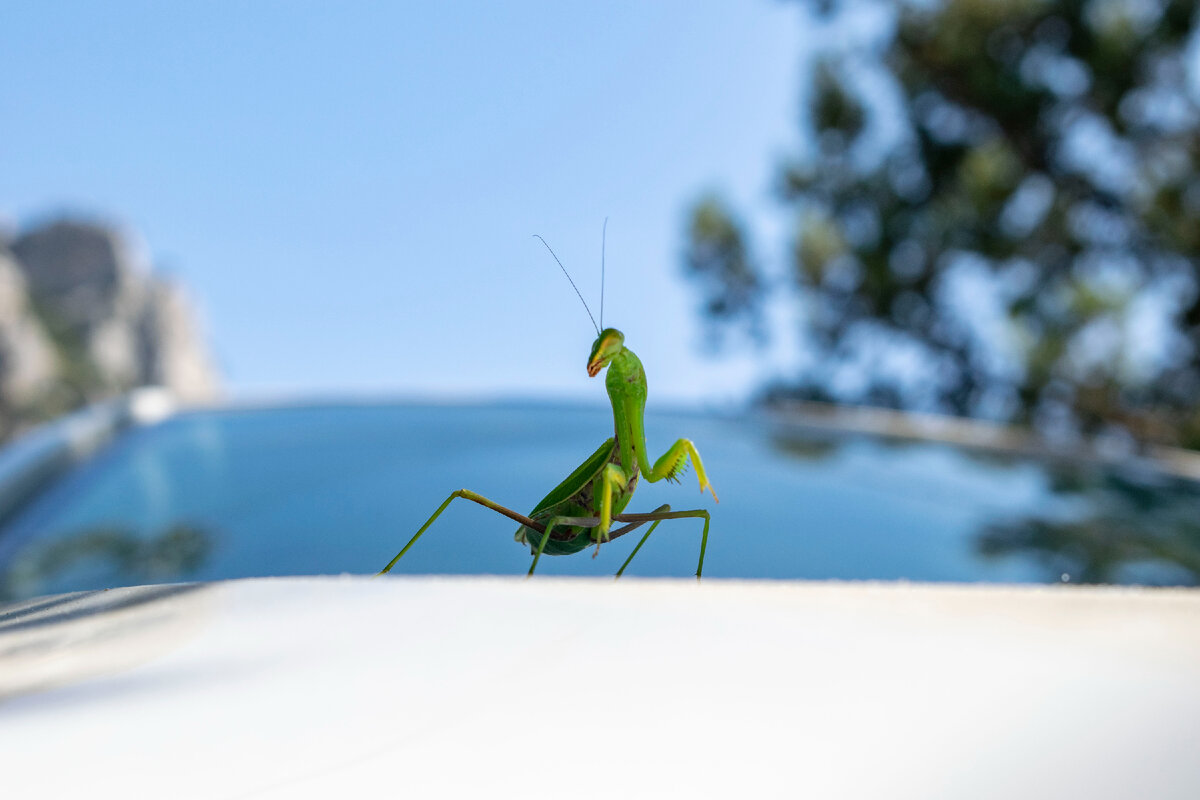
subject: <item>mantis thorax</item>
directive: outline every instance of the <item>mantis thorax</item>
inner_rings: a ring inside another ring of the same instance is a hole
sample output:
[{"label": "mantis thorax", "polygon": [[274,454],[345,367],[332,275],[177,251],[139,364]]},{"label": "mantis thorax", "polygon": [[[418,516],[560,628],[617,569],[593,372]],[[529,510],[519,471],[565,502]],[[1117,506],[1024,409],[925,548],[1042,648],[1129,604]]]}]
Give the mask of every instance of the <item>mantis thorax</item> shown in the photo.
[{"label": "mantis thorax", "polygon": [[615,435],[620,452],[619,458],[622,471],[629,477],[636,475],[638,468],[637,449],[645,447],[642,421],[647,395],[647,384],[643,365],[633,351],[623,346],[610,358],[605,383],[613,410]]},{"label": "mantis thorax", "polygon": [[618,404],[623,405],[633,400],[644,406],[647,393],[646,377],[642,364],[633,351],[627,348],[622,348],[621,352],[611,360],[606,377],[606,389],[615,408]]}]

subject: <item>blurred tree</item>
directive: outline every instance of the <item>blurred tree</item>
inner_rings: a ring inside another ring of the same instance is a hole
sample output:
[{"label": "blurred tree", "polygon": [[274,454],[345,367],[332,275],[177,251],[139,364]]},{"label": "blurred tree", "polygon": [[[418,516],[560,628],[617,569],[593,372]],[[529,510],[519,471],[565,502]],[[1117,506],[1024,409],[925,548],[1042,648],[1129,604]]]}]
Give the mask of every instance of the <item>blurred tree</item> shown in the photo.
[{"label": "blurred tree", "polygon": [[702,197],[691,212],[685,266],[690,276],[703,283],[706,297],[705,313],[718,324],[710,328],[711,345],[720,346],[726,327],[744,324],[745,330],[756,342],[762,342],[764,338],[761,316],[763,286],[756,268],[751,262],[740,224],[732,217],[715,194]]},{"label": "blurred tree", "polygon": [[[822,44],[807,73],[803,121],[810,152],[778,169],[779,197],[796,231],[785,280],[804,304],[804,342],[815,355],[812,366],[767,391],[769,400],[790,397],[923,409],[1031,424],[1048,435],[1130,434],[1140,439],[1200,448],[1200,47],[1195,0],[950,0],[872,5],[849,0],[804,3]],[[772,278],[746,258],[747,237],[724,204],[705,197],[692,212],[685,268],[700,277],[712,329],[761,325],[763,288]],[[874,45],[848,46],[842,43],[863,27],[865,10],[888,10],[886,32]]]},{"label": "blurred tree", "polygon": [[1090,475],[1061,472],[1053,488],[1062,499],[1074,501],[1074,514],[1019,517],[988,525],[976,542],[979,553],[990,558],[1014,557],[1039,561],[1051,582],[1061,575],[1071,582],[1158,585],[1197,585],[1200,581],[1200,523],[1195,514],[1199,500],[1194,482],[1111,471]]}]

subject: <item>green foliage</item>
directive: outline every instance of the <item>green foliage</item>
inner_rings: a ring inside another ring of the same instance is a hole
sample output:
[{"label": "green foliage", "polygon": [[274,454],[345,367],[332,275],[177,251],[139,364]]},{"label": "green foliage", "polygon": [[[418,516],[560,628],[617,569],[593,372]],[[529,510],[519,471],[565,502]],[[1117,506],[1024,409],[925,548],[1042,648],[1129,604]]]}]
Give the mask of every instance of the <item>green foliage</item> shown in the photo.
[{"label": "green foliage", "polygon": [[[945,0],[937,5],[897,3],[891,41],[879,49],[823,48],[809,73],[804,132],[811,148],[778,171],[779,200],[795,231],[788,279],[799,287],[806,320],[804,339],[817,365],[791,377],[770,394],[911,407],[1032,424],[1047,433],[1068,435],[1126,431],[1141,439],[1200,448],[1200,73],[1187,45],[1197,25],[1193,2],[1140,3],[1135,0]],[[701,276],[712,328],[761,324],[761,290],[770,277],[745,257],[748,244],[732,212],[710,198],[695,207],[689,234],[688,270]],[[853,4],[833,1],[806,6],[819,41],[833,41],[855,24]],[[896,350],[920,354],[921,371],[896,368]]]},{"label": "green foliage", "polygon": [[710,195],[701,199],[691,211],[687,250],[684,259],[687,273],[708,287],[705,313],[711,318],[725,324],[740,320],[749,321],[747,329],[756,338],[761,338],[762,330],[757,323],[762,291],[759,275],[748,254],[744,235],[739,224],[730,214],[718,198]]}]

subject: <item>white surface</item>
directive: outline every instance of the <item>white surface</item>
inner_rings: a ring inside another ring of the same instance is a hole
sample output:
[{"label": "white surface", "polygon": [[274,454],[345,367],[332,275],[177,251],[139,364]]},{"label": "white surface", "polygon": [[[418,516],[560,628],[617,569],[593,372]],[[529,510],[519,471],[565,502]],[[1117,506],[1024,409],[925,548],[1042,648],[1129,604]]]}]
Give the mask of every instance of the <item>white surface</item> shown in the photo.
[{"label": "white surface", "polygon": [[377,796],[486,797],[1191,798],[1200,796],[1200,593],[1193,591],[726,582],[396,578],[240,580],[139,603],[139,590],[115,590],[33,612],[0,613],[0,778],[7,796],[261,798]]}]

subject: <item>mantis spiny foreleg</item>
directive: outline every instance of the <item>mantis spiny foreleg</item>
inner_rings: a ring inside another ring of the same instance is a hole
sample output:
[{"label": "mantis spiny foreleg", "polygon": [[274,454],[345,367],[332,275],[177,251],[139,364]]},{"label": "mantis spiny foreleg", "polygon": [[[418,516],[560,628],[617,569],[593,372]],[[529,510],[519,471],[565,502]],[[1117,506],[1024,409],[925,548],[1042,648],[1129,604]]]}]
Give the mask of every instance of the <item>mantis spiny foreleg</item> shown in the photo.
[{"label": "mantis spiny foreleg", "polygon": [[646,446],[642,413],[643,397],[631,396],[614,403],[618,431],[624,426],[629,431],[632,450],[645,479],[652,483],[664,479],[675,480],[689,458],[696,471],[701,492],[708,490],[716,501],[718,499],[708,479],[700,456],[692,442],[687,439],[678,439],[654,464],[650,464]]},{"label": "mantis spiny foreleg", "polygon": [[708,480],[702,462],[696,449],[691,441],[687,439],[678,439],[655,463],[652,468],[646,471],[647,481],[654,482],[663,478],[674,481],[678,481],[678,476],[689,458],[696,471],[702,493],[706,489],[717,499],[715,492]]},{"label": "mantis spiny foreleg", "polygon": [[600,544],[609,540],[609,530],[611,526],[613,496],[616,491],[625,489],[628,484],[628,480],[620,467],[609,462],[605,467],[598,479],[599,490],[597,494],[599,501],[599,524],[594,535],[597,545],[597,552]]}]

